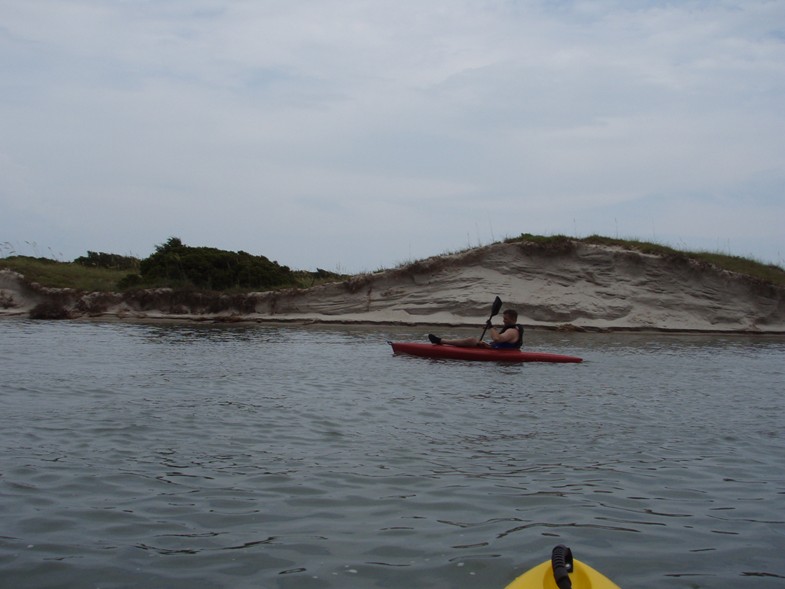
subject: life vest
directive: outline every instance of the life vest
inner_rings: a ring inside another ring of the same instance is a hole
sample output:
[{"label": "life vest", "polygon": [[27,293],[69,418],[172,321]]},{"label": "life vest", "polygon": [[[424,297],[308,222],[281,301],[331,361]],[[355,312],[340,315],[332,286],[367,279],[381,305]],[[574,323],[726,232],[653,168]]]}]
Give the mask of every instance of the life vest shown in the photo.
[{"label": "life vest", "polygon": [[501,329],[499,333],[502,334],[508,329],[517,329],[519,335],[517,340],[513,343],[509,343],[505,342],[499,343],[495,342],[491,344],[491,347],[498,349],[518,349],[522,347],[524,330],[523,326],[519,324],[516,324],[512,326],[505,326]]}]

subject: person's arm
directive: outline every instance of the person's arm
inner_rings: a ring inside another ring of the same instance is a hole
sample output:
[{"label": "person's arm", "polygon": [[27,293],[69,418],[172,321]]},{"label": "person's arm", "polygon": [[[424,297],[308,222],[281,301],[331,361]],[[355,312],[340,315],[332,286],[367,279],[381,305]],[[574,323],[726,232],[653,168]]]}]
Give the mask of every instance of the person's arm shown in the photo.
[{"label": "person's arm", "polygon": [[515,343],[518,338],[518,332],[517,328],[510,328],[505,331],[501,334],[495,327],[490,329],[490,335],[492,340],[497,343]]}]

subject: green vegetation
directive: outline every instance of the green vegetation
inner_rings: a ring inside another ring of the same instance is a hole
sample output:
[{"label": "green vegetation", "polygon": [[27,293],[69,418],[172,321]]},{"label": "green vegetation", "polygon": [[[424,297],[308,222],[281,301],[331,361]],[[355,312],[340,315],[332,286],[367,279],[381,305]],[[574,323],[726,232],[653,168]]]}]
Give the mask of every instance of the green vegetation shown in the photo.
[{"label": "green vegetation", "polygon": [[119,281],[128,275],[128,271],[95,267],[88,267],[75,263],[61,262],[44,258],[36,258],[25,256],[14,256],[0,259],[0,269],[7,268],[23,275],[27,281],[40,284],[47,287],[62,288],[71,288],[88,292],[116,290]]},{"label": "green vegetation", "polygon": [[68,288],[90,292],[105,292],[138,288],[167,287],[190,290],[244,292],[282,288],[306,288],[325,282],[343,280],[345,276],[319,269],[315,272],[294,271],[263,256],[256,256],[243,252],[232,252],[206,247],[191,247],[183,244],[179,238],[173,237],[157,248],[151,256],[143,260],[120,255],[92,252],[71,262],[61,262],[45,258],[14,256],[0,259],[0,269],[8,268],[23,275],[28,282],[34,282],[47,287]]},{"label": "green vegetation", "polygon": [[124,256],[99,252],[94,252],[88,251],[88,255],[80,257],[74,260],[74,263],[87,267],[112,269],[130,271],[138,271],[140,262],[136,257]]},{"label": "green vegetation", "polygon": [[263,256],[254,256],[242,251],[235,253],[207,247],[188,247],[178,238],[172,237],[164,244],[156,247],[156,251],[149,257],[140,263],[139,273],[125,279],[120,286],[162,286],[193,287],[197,289],[215,291],[267,289],[295,286],[297,282],[293,272],[286,266],[282,266]]},{"label": "green vegetation", "polygon": [[584,238],[573,238],[562,235],[544,236],[537,236],[530,234],[522,234],[518,237],[504,240],[509,243],[522,242],[531,242],[541,247],[558,251],[566,251],[572,248],[576,242],[608,246],[616,246],[646,254],[658,255],[676,260],[694,260],[698,262],[710,264],[721,269],[743,274],[762,281],[778,285],[785,285],[785,268],[772,264],[766,264],[752,259],[715,252],[695,252],[679,250],[665,245],[632,239],[613,238],[595,235]]}]

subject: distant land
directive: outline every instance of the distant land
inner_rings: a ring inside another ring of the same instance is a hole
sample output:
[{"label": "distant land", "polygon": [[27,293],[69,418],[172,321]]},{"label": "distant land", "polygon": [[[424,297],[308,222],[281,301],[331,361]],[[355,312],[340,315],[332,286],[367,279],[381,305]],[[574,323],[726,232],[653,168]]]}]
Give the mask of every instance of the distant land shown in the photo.
[{"label": "distant land", "polygon": [[326,282],[309,287],[288,287],[255,292],[217,292],[186,288],[135,288],[89,292],[74,288],[54,288],[31,282],[17,271],[5,268],[0,258],[0,316],[78,319],[167,320],[229,322],[254,322],[477,326],[485,322],[493,298],[498,295],[507,307],[518,309],[520,322],[527,328],[582,331],[641,331],[785,334],[785,271],[777,266],[757,264],[756,272],[731,269],[706,258],[654,245],[605,238],[573,239],[561,236],[546,238],[525,235],[520,238],[412,262],[393,269],[344,277],[331,276]]}]

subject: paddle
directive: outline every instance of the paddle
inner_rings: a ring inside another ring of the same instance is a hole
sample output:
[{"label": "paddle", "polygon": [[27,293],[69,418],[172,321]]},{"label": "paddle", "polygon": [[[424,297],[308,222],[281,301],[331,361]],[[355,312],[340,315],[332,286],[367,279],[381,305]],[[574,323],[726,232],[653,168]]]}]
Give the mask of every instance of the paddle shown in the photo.
[{"label": "paddle", "polygon": [[[488,321],[490,321],[494,316],[498,314],[503,304],[501,299],[497,295],[494,301],[492,307],[491,313]],[[479,341],[482,341],[483,339],[487,329],[487,324],[483,331]]]}]

